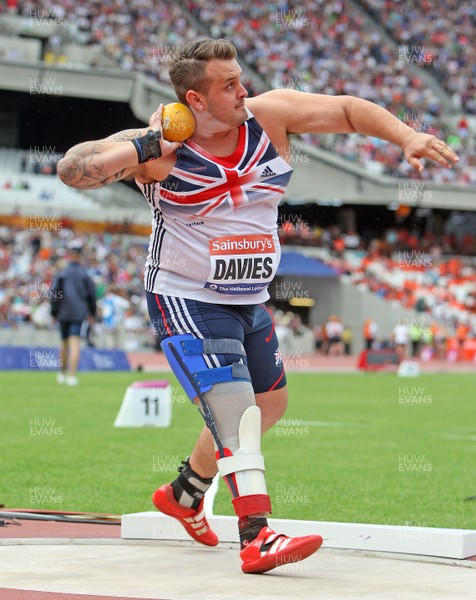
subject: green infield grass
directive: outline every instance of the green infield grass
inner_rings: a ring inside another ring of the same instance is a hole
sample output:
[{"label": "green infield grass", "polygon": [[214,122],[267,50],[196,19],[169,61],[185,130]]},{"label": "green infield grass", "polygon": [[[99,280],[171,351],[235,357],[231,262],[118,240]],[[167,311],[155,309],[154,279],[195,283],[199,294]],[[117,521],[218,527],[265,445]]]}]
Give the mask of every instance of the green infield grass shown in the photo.
[{"label": "green infield grass", "polygon": [[[466,499],[476,496],[476,374],[436,374],[404,379],[388,373],[364,374],[318,374],[305,372],[289,374],[290,402],[286,416],[263,437],[262,446],[266,461],[268,490],[273,504],[273,517],[299,519],[476,529],[476,499]],[[58,386],[53,372],[4,372],[0,374],[1,444],[0,502],[10,508],[46,509],[120,514],[153,510],[150,500],[153,489],[175,477],[177,464],[190,452],[203,421],[193,406],[185,399],[172,375],[133,373],[81,373],[79,387]],[[172,427],[166,428],[113,428],[127,386],[135,380],[170,378],[173,391]],[[227,488],[221,483],[215,502],[215,514],[233,514]]]}]

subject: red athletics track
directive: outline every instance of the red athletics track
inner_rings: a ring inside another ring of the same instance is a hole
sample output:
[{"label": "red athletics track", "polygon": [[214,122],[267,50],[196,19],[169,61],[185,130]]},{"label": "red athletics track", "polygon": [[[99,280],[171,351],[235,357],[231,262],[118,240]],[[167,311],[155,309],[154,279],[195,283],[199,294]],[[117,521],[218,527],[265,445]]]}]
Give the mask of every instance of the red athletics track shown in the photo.
[{"label": "red athletics track", "polygon": [[[327,372],[359,372],[357,368],[358,355],[335,357],[316,354],[308,355],[297,354],[284,360],[285,367],[288,372],[304,371]],[[133,370],[142,367],[145,372],[171,371],[163,352],[128,352],[128,358]],[[476,373],[476,362],[467,361],[450,362],[438,360],[424,361],[418,360],[421,372],[428,373]]]}]

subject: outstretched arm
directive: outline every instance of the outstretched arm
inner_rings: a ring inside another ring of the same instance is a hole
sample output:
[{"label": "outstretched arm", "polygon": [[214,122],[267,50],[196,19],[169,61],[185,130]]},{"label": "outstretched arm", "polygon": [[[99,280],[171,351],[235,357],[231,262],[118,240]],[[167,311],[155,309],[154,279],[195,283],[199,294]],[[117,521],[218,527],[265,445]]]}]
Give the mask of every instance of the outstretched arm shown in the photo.
[{"label": "outstretched arm", "polygon": [[419,159],[428,158],[445,167],[450,167],[459,160],[455,152],[444,143],[433,135],[417,132],[379,105],[362,99],[350,96],[332,96],[281,89],[268,92],[253,99],[257,104],[261,103],[284,124],[288,133],[358,133],[379,138],[395,144],[401,147],[409,164],[419,172],[423,171],[423,165]]},{"label": "outstretched arm", "polygon": [[[156,112],[151,116],[148,127],[140,129],[130,129],[121,131],[101,140],[84,142],[72,147],[58,163],[57,171],[60,178],[65,184],[78,189],[92,189],[104,186],[119,180],[137,177],[144,169],[144,164],[139,164],[138,153],[131,140],[144,136],[148,131],[160,131],[162,126],[161,119],[163,105],[161,104]],[[162,139],[160,143],[162,157],[168,156],[181,144],[171,143]]]}]

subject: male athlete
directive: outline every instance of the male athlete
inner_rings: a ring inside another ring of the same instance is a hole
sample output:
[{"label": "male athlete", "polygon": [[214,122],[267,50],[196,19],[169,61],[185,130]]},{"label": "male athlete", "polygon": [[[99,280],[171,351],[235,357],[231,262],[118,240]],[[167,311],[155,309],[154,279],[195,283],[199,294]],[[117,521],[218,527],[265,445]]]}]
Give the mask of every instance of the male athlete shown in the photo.
[{"label": "male athlete", "polygon": [[122,131],[102,140],[86,142],[72,147],[58,165],[59,176],[67,184],[80,189],[96,188],[121,179],[134,178],[151,206],[153,222],[144,279],[150,315],[172,369],[188,395],[204,417],[207,426],[202,431],[190,457],[182,462],[177,479],[155,491],[152,501],[159,510],[178,519],[195,541],[211,546],[218,544],[217,536],[210,529],[203,511],[203,497],[218,470],[229,488],[238,520],[243,572],[258,573],[311,556],[323,542],[319,535],[291,538],[270,530],[265,516],[272,511],[264,476],[264,461],[260,449],[260,434],[270,428],[284,413],[287,402],[286,380],[271,319],[264,305],[280,259],[276,211],[291,176],[289,133],[360,133],[381,138],[400,146],[408,162],[419,172],[424,168],[420,158],[429,158],[446,167],[458,160],[454,152],[434,136],[415,132],[378,105],[354,97],[321,95],[290,90],[274,90],[248,100],[234,46],[225,40],[208,39],[184,45],[171,65],[170,77],[178,99],[192,109],[197,125],[192,137],[182,144],[165,141],[161,134],[162,104],[150,119],[148,128]]}]

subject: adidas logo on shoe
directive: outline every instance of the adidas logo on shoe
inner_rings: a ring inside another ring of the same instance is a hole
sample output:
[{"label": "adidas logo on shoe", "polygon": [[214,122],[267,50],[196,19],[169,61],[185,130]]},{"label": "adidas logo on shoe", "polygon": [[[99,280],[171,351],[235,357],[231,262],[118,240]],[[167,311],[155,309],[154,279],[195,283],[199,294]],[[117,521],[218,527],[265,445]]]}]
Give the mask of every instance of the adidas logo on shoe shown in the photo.
[{"label": "adidas logo on shoe", "polygon": [[152,500],[155,507],[163,513],[178,520],[192,538],[202,544],[209,546],[216,546],[219,540],[215,533],[211,530],[205,515],[204,506],[204,501],[201,502],[197,510],[180,505],[174,498],[172,486],[169,483],[161,487],[154,492]]}]

